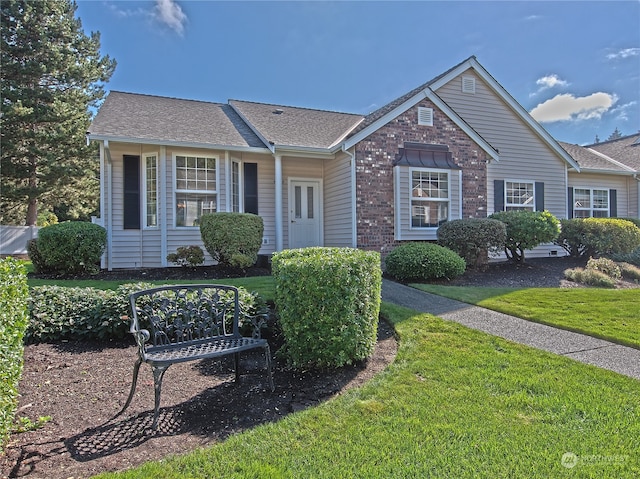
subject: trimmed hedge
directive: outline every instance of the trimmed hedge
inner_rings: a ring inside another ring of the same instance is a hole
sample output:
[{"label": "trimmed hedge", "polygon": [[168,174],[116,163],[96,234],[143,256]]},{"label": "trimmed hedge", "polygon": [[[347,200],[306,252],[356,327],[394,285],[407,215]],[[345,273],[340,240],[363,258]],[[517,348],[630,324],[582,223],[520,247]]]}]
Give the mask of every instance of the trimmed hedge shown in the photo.
[{"label": "trimmed hedge", "polygon": [[620,255],[629,254],[640,246],[640,228],[636,225],[640,220],[608,218],[576,218],[567,220],[561,220],[561,231],[555,243],[561,246],[572,256],[582,256],[605,255],[610,256],[617,260],[622,260]]},{"label": "trimmed hedge", "polygon": [[449,221],[440,226],[437,231],[438,244],[454,251],[464,259],[468,267],[475,268],[483,268],[488,262],[488,253],[497,251],[504,246],[506,238],[506,225],[499,220],[484,218],[470,218]]},{"label": "trimmed hedge", "polygon": [[37,248],[38,258],[34,265],[37,269],[41,260],[46,269],[64,274],[89,273],[96,273],[99,269],[100,259],[105,249],[107,237],[105,229],[98,225],[86,222],[66,222],[48,226],[39,230],[37,241]]},{"label": "trimmed hedge", "polygon": [[194,246],[182,247],[178,247],[175,253],[171,253],[167,255],[167,261],[177,264],[178,266],[185,267],[189,266],[194,267],[204,263],[204,252],[199,246],[195,245]]},{"label": "trimmed hedge", "polygon": [[585,242],[589,248],[599,255],[606,255],[630,253],[640,246],[640,229],[632,222],[625,219],[603,218],[587,218],[582,221],[585,228]]},{"label": "trimmed hedge", "polygon": [[622,253],[608,255],[614,260],[620,262],[625,262],[640,267],[640,248],[638,248],[633,251],[629,253]]},{"label": "trimmed hedge", "polygon": [[397,247],[388,254],[385,260],[386,273],[401,281],[412,281],[430,280],[443,278],[452,279],[463,274],[466,268],[465,260],[452,250],[433,243],[422,243],[412,242]]},{"label": "trimmed hedge", "polygon": [[284,350],[295,367],[338,367],[364,359],[371,355],[376,344],[378,318],[380,307],[381,281],[380,253],[347,248],[314,248],[287,250],[274,254],[272,261],[272,269],[275,282],[276,305],[285,342]]},{"label": "trimmed hedge", "polygon": [[[26,342],[43,342],[67,339],[121,339],[128,333],[130,323],[128,318],[130,314],[129,295],[136,291],[153,287],[150,283],[128,283],[120,286],[115,290],[102,290],[94,288],[74,288],[55,286],[32,287],[29,308],[30,321],[25,335]],[[265,301],[256,293],[250,293],[239,287],[240,327],[244,334],[252,334],[263,325],[268,311]]]},{"label": "trimmed hedge", "polygon": [[29,293],[27,285],[26,270],[23,263],[11,258],[0,260],[0,452],[2,451],[9,437],[17,405],[18,389],[18,383],[22,373],[23,361],[23,338],[28,321],[27,302]]},{"label": "trimmed hedge", "polygon": [[200,220],[200,232],[205,247],[213,259],[223,265],[244,269],[256,264],[258,253],[261,247],[264,227],[262,218],[256,215],[247,213],[221,213],[211,213],[203,215]]},{"label": "trimmed hedge", "polygon": [[522,210],[517,211],[503,211],[492,214],[490,218],[502,221],[506,226],[506,241],[504,245],[504,250],[507,257],[510,261],[519,262],[525,262],[525,250],[532,249],[541,244],[554,241],[557,237],[560,231],[560,224],[557,218],[547,211],[537,212]]}]

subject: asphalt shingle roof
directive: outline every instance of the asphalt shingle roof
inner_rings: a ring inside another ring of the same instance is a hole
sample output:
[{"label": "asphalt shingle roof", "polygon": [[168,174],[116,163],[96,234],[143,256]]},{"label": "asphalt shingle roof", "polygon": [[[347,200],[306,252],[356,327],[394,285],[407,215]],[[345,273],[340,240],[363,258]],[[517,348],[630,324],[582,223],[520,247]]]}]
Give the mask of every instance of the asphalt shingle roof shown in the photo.
[{"label": "asphalt shingle roof", "polygon": [[560,146],[579,164],[580,168],[617,172],[627,172],[629,171],[614,162],[610,161],[602,156],[595,153],[588,148],[578,145],[559,141]]},{"label": "asphalt shingle roof", "polygon": [[318,148],[328,148],[356,126],[365,117],[361,115],[303,108],[259,103],[236,100],[230,100],[229,104],[240,113],[240,115],[258,131],[263,138],[277,146],[284,146]]},{"label": "asphalt shingle roof", "polygon": [[598,143],[586,146],[608,156],[613,159],[630,167],[637,171],[640,171],[640,133],[635,133],[637,134],[622,137],[617,139]]},{"label": "asphalt shingle roof", "polygon": [[221,145],[233,147],[248,147],[265,148],[264,144],[229,105],[214,103],[111,91],[92,123],[89,130],[90,134],[106,137],[211,145]]}]

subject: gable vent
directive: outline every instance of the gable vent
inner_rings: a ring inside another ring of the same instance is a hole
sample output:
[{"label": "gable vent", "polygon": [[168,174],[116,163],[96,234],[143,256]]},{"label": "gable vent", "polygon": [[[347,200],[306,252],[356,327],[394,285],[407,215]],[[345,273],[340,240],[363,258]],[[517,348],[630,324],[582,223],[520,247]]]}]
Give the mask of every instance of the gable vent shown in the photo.
[{"label": "gable vent", "polygon": [[475,92],[475,78],[473,77],[467,77],[463,76],[462,79],[462,92],[466,93],[470,93],[474,94]]},{"label": "gable vent", "polygon": [[433,108],[418,107],[418,125],[425,126],[433,126]]}]

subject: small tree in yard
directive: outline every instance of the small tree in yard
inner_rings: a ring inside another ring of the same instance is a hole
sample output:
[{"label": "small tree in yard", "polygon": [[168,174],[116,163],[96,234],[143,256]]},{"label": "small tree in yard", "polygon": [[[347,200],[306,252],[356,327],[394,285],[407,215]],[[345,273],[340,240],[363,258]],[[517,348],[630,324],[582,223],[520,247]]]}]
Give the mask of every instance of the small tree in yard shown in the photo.
[{"label": "small tree in yard", "polygon": [[557,218],[547,211],[538,212],[526,211],[505,211],[492,214],[490,218],[502,221],[506,226],[506,240],[504,246],[504,250],[507,257],[510,261],[523,263],[525,260],[525,250],[533,248],[541,244],[553,241],[559,235],[559,222]]},{"label": "small tree in yard", "polygon": [[264,227],[262,218],[256,215],[247,213],[235,213],[219,212],[202,215],[200,222],[200,230],[202,239],[206,249],[214,260],[225,266],[244,269],[249,267],[256,263],[259,251],[261,247]]}]

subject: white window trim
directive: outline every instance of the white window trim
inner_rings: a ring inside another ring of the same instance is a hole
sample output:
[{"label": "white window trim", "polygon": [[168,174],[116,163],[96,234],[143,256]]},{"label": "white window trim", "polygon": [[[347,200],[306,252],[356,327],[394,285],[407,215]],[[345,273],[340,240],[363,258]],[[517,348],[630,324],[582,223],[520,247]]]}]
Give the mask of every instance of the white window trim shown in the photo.
[{"label": "white window trim", "polygon": [[[220,211],[220,195],[218,194],[220,182],[220,175],[221,161],[219,155],[204,154],[189,152],[174,152],[172,155],[172,165],[173,179],[172,183],[173,189],[173,202],[172,206],[173,214],[173,227],[179,229],[199,229],[199,226],[177,226],[177,201],[176,197],[178,193],[215,195],[216,211]],[[192,157],[200,157],[210,159],[214,159],[215,163],[215,167],[216,189],[212,191],[206,190],[177,190],[177,156]]]},{"label": "white window trim", "polygon": [[[412,195],[412,190],[413,172],[425,172],[446,173],[447,177],[448,199],[438,198],[425,198],[424,201],[439,202],[448,203],[448,217],[446,221],[450,221],[452,213],[452,200],[451,196],[452,190],[452,170],[445,169],[427,168],[409,167],[408,187],[409,203],[409,217],[408,215],[409,230],[420,231],[436,231],[439,226],[431,226],[423,227],[413,226],[412,217],[412,203],[414,199]],[[421,201],[419,198],[415,201]]]},{"label": "white window trim", "polygon": [[231,162],[230,179],[229,185],[230,191],[230,200],[229,211],[233,213],[233,168],[234,164],[238,164],[238,212],[243,213],[244,211],[244,195],[243,166],[244,162],[241,160],[231,158]]},{"label": "white window trim", "polygon": [[[159,205],[160,201],[159,186],[159,176],[160,172],[159,167],[159,154],[156,152],[150,152],[142,154],[142,196],[143,200],[142,205],[142,215],[141,224],[143,225],[143,229],[154,230],[159,229]],[[155,157],[156,177],[155,185],[156,195],[156,225],[150,226],[147,223],[147,159],[150,157]]]},{"label": "white window trim", "polygon": [[[594,217],[592,212],[597,211],[602,212],[606,211],[606,217],[610,217],[611,206],[610,201],[611,196],[610,189],[611,188],[587,187],[573,186],[573,196],[572,213],[574,218],[576,218],[575,211],[589,211],[589,217]],[[575,192],[577,189],[582,190],[588,190],[590,195],[590,208],[576,208],[575,205]],[[593,195],[594,191],[605,191],[607,200],[607,206],[606,210],[602,208],[595,208],[594,206]]]},{"label": "white window trim", "polygon": [[[530,180],[504,179],[504,211],[509,211],[508,208],[520,208],[536,212],[536,199],[535,195],[536,193],[535,180]],[[519,204],[507,203],[508,193],[508,183],[518,183],[531,184],[533,193],[531,203],[531,208],[527,205]]]},{"label": "white window trim", "polygon": [[433,126],[433,108],[422,107],[418,107],[418,126]]}]

